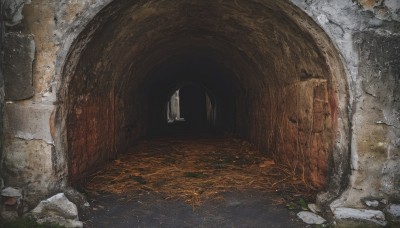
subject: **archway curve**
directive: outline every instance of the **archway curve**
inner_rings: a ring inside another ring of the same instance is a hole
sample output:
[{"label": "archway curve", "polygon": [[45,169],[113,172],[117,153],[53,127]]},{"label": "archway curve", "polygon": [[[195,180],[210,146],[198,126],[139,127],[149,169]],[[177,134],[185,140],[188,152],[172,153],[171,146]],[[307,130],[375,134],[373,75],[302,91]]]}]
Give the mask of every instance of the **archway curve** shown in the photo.
[{"label": "archway curve", "polygon": [[[329,38],[304,12],[287,2],[263,1],[238,1],[234,4],[210,1],[144,1],[132,3],[124,0],[115,0],[96,16],[74,42],[65,61],[59,95],[60,104],[56,123],[58,136],[61,140],[60,149],[65,151],[70,161],[69,178],[72,183],[77,182],[76,178],[84,176],[99,164],[113,157],[118,151],[130,146],[127,139],[138,138],[145,130],[146,126],[140,119],[144,114],[137,113],[135,108],[143,104],[135,94],[150,71],[165,60],[176,54],[178,50],[194,46],[214,50],[215,60],[231,70],[242,88],[235,102],[238,107],[246,107],[249,111],[237,114],[235,131],[273,155],[285,151],[296,151],[285,155],[298,159],[298,163],[311,168],[305,171],[313,177],[310,181],[322,190],[326,187],[335,194],[346,184],[345,176],[348,171],[348,120],[347,111],[348,97],[346,77],[339,55]],[[315,138],[300,142],[301,132],[314,133],[324,132]],[[304,143],[309,151],[301,162],[297,153]],[[318,157],[321,150],[324,155],[323,167],[315,167]],[[323,122],[318,130],[313,130],[315,117]],[[287,139],[278,134],[282,126],[287,133]],[[277,157],[282,162],[286,162],[284,157]],[[127,134],[126,128],[135,129]],[[305,122],[311,124],[308,130]],[[329,178],[329,186],[324,186]],[[299,128],[299,122],[305,125]]]}]

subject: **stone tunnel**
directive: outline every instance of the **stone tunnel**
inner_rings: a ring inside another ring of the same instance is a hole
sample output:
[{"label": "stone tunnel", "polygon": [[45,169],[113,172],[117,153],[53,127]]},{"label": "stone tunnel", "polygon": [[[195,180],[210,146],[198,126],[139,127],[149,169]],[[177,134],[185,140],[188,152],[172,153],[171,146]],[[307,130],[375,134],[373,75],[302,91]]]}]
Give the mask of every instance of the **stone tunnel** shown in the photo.
[{"label": "stone tunnel", "polygon": [[110,0],[60,1],[51,2],[5,0],[2,6],[2,75],[4,79],[2,103],[3,115],[3,134],[1,176],[6,185],[25,189],[27,199],[32,204],[69,186],[77,187],[100,167],[133,146],[144,137],[165,133],[169,129],[165,109],[170,98],[179,88],[181,99],[194,99],[196,89],[210,98],[213,114],[213,123],[208,125],[204,114],[189,105],[185,110],[194,110],[192,131],[202,131],[205,125],[215,131],[229,132],[247,140],[279,162],[288,166],[301,175],[317,190],[319,203],[333,207],[364,207],[362,200],[366,197],[397,199],[400,194],[400,139],[400,5],[396,0],[374,1],[311,1],[293,0],[289,1],[255,0],[217,1],[152,0],[144,1]]},{"label": "stone tunnel", "polygon": [[[106,160],[127,149],[142,136],[163,128],[164,118],[164,105],[170,94],[183,83],[190,82],[202,86],[215,97],[217,108],[216,125],[224,130],[236,133],[268,151],[279,154],[281,161],[286,162],[289,158],[291,165],[295,166],[299,163],[307,163],[305,172],[316,186],[322,187],[326,181],[329,160],[332,160],[338,117],[338,90],[346,97],[346,87],[338,85],[343,78],[344,71],[337,54],[324,33],[308,21],[309,30],[297,24],[301,20],[301,15],[287,16],[279,6],[271,9],[271,4],[259,13],[271,16],[260,21],[255,9],[260,6],[248,4],[235,6],[211,3],[161,2],[148,5],[121,5],[96,17],[82,33],[72,48],[64,69],[65,75],[60,98],[65,130],[69,158],[71,163],[69,170],[70,181],[74,182]],[[109,11],[118,12],[103,25],[102,19],[109,16]]]}]

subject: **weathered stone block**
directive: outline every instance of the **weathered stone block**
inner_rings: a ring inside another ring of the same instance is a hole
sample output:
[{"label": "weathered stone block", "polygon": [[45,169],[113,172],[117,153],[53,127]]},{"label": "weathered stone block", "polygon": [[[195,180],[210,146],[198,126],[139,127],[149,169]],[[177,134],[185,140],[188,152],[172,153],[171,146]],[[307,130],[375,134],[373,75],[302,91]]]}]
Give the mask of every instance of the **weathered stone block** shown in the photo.
[{"label": "weathered stone block", "polygon": [[30,3],[30,0],[4,0],[4,17],[6,24],[6,25],[11,26],[18,24],[23,18],[23,15],[21,14],[24,4],[29,3]]},{"label": "weathered stone block", "polygon": [[385,216],[382,211],[376,210],[355,209],[351,208],[333,208],[333,213],[335,217],[335,219],[341,220],[346,219],[351,219],[356,220],[367,221],[375,223],[379,225],[385,226],[387,223]]},{"label": "weathered stone block", "polygon": [[379,193],[383,193],[395,196],[399,194],[399,175],[400,171],[396,156],[399,150],[396,141],[398,139],[400,122],[398,109],[400,111],[400,44],[400,36],[394,34],[369,31],[355,34],[356,44],[360,54],[359,59],[359,67],[358,71],[362,88],[361,95],[359,99],[357,111],[354,115],[355,119],[353,124],[356,134],[354,142],[356,143],[358,151],[357,164],[357,168],[353,175],[354,184],[353,188],[358,189],[363,189],[363,192],[351,190],[349,194],[355,197],[363,197],[370,196],[379,197]]},{"label": "weathered stone block", "polygon": [[46,141],[48,143],[53,143],[53,139],[51,135],[50,126],[50,121],[51,115],[55,107],[51,105],[23,105],[12,103],[14,104],[7,104],[5,108],[5,113],[4,117],[5,121],[4,131],[5,135],[19,138],[28,140],[37,139]]},{"label": "weathered stone block", "polygon": [[55,174],[53,166],[54,154],[54,147],[52,144],[53,140],[50,131],[50,123],[51,115],[54,107],[50,105],[35,105],[7,104],[5,108],[4,150],[3,153],[2,174],[7,185],[12,186],[20,187],[24,189],[29,204],[36,203],[39,198],[45,195],[56,185]]},{"label": "weathered stone block", "polygon": [[32,79],[32,66],[34,59],[35,50],[35,46],[34,39],[32,35],[26,35],[18,33],[7,33],[4,38],[5,45],[4,50],[4,70],[5,92],[5,100],[21,100],[26,99],[34,95],[34,89]]},{"label": "weathered stone block", "polygon": [[24,195],[29,205],[36,204],[43,196],[47,194],[52,185],[56,182],[52,169],[52,146],[41,140],[24,140],[16,138],[12,138],[6,137],[3,155],[2,172],[2,176],[4,177],[6,185],[24,189]]}]

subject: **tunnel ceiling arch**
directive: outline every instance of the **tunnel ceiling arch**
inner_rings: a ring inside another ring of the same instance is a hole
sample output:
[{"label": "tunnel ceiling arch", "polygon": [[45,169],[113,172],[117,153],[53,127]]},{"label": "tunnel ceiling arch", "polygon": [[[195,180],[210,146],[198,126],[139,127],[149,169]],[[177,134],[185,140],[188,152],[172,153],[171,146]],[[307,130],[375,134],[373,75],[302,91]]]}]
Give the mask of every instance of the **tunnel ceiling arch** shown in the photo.
[{"label": "tunnel ceiling arch", "polygon": [[[304,13],[286,1],[262,0],[210,1],[199,0],[191,1],[178,0],[138,1],[115,0],[98,13],[72,45],[64,69],[60,97],[63,113],[61,133],[66,133],[65,146],[70,162],[69,170],[71,182],[75,183],[102,163],[129,147],[148,131],[147,117],[152,116],[148,96],[144,96],[145,91],[168,91],[184,80],[199,80],[214,93],[220,93],[227,97],[222,103],[227,104],[222,116],[228,116],[232,123],[224,123],[228,130],[248,139],[283,163],[293,168],[293,172],[298,172],[314,186],[321,189],[327,187],[326,182],[346,172],[347,165],[340,162],[336,156],[346,157],[348,152],[344,150],[346,130],[340,122],[347,118],[345,110],[347,95],[344,70],[336,50],[324,32]],[[186,66],[193,63],[201,73],[197,75]],[[167,72],[167,64],[176,59],[175,69]],[[179,60],[184,70],[179,77]],[[168,88],[163,85],[168,81],[172,83]]]}]

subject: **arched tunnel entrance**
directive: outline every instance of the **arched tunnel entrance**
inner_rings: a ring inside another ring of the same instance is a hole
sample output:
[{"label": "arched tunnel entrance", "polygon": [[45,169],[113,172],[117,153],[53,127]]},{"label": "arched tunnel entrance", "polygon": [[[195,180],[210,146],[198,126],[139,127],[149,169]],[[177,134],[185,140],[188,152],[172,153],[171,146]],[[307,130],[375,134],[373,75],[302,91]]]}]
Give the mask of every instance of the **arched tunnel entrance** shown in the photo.
[{"label": "arched tunnel entrance", "polygon": [[[64,70],[60,96],[62,117],[59,122],[69,160],[69,180],[72,185],[77,185],[85,181],[86,177],[120,154],[132,147],[144,137],[163,134],[172,128],[167,119],[167,104],[174,92],[180,89],[181,111],[187,124],[188,134],[205,130],[229,133],[249,141],[275,161],[285,165],[298,174],[314,188],[323,191],[336,173],[342,173],[346,167],[336,167],[335,152],[338,143],[343,143],[339,137],[344,137],[340,122],[345,117],[347,97],[345,74],[338,54],[326,34],[304,13],[286,1],[186,1],[135,1],[115,0],[101,11],[86,27],[72,46]],[[213,107],[206,109],[208,103]]]}]

